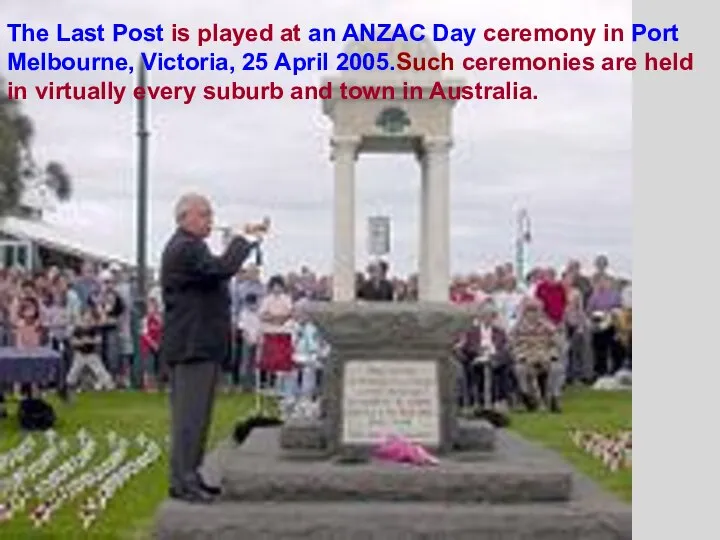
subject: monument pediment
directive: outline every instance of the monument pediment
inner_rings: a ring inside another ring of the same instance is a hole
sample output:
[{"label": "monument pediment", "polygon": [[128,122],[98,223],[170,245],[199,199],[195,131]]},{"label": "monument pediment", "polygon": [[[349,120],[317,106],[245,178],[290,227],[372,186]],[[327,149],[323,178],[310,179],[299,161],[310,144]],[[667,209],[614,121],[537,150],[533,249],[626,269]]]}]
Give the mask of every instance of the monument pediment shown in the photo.
[{"label": "monument pediment", "polygon": [[[323,112],[333,120],[335,135],[358,135],[362,137],[361,152],[408,152],[417,150],[416,139],[424,137],[450,136],[452,129],[452,111],[457,102],[453,100],[428,99],[434,84],[440,81],[444,84],[464,84],[461,80],[448,77],[446,72],[429,70],[418,71],[393,69],[399,53],[404,52],[417,57],[433,57],[439,54],[434,44],[428,41],[416,42],[350,42],[343,52],[348,55],[371,55],[376,66],[378,54],[385,54],[389,62],[387,69],[343,71],[334,77],[324,79],[323,84],[331,84],[333,89],[332,99],[322,100]],[[350,86],[391,88],[393,93],[383,92],[377,99],[341,99],[340,88],[342,84]],[[422,99],[415,92],[411,97],[405,93],[408,87],[419,87],[422,92]],[[396,115],[401,111],[402,118]]]}]

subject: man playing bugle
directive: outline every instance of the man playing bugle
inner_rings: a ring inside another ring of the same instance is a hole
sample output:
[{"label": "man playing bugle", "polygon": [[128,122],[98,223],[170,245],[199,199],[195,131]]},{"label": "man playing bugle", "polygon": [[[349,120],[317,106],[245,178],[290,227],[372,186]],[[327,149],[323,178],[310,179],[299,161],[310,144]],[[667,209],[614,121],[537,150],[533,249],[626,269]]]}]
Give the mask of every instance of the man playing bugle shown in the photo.
[{"label": "man playing bugle", "polygon": [[164,309],[164,330],[160,355],[170,370],[171,443],[170,460],[170,497],[193,503],[210,503],[220,492],[220,488],[206,483],[199,472],[203,459],[212,412],[216,385],[222,362],[229,348],[231,320],[228,282],[252,252],[256,250],[270,226],[269,218],[258,224],[248,224],[233,233],[224,253],[218,256],[212,255],[205,241],[212,231],[213,214],[208,198],[192,192],[181,197],[175,208],[176,230],[167,243],[162,254],[160,277]]}]

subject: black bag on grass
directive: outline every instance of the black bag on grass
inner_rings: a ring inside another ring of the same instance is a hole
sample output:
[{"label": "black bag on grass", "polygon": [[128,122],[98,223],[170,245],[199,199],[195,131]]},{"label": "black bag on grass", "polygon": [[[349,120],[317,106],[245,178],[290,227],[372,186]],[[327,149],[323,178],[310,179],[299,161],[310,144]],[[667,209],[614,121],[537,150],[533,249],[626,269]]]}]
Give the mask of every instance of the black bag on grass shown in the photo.
[{"label": "black bag on grass", "polygon": [[56,415],[54,410],[50,404],[41,399],[31,398],[27,398],[20,402],[18,413],[18,420],[21,428],[27,431],[45,431],[54,427],[56,422]]}]

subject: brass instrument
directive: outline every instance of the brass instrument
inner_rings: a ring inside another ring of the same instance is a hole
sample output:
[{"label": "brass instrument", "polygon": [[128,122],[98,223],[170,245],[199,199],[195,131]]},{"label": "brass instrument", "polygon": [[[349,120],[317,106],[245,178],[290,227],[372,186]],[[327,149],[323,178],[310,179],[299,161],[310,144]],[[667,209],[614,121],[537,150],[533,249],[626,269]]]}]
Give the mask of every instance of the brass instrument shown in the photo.
[{"label": "brass instrument", "polygon": [[248,223],[244,225],[241,229],[241,234],[246,235],[250,235],[258,237],[262,237],[266,235],[269,231],[271,226],[271,222],[270,218],[266,216],[261,222],[257,223]]}]

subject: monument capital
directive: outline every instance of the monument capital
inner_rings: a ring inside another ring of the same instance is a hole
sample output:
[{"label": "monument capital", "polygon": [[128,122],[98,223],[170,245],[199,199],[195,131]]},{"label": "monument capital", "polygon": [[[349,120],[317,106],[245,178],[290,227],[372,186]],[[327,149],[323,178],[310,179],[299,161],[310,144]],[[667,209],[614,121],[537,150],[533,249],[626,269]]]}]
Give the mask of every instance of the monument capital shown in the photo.
[{"label": "monument capital", "polygon": [[362,140],[361,136],[349,135],[337,135],[332,137],[330,142],[331,150],[331,160],[335,160],[342,156],[352,156],[353,160],[356,160],[359,154],[360,147]]},{"label": "monument capital", "polygon": [[452,148],[453,142],[451,137],[441,136],[432,136],[430,137],[425,137],[422,142],[422,147],[425,152],[429,153],[433,153],[444,152],[448,151]]}]

